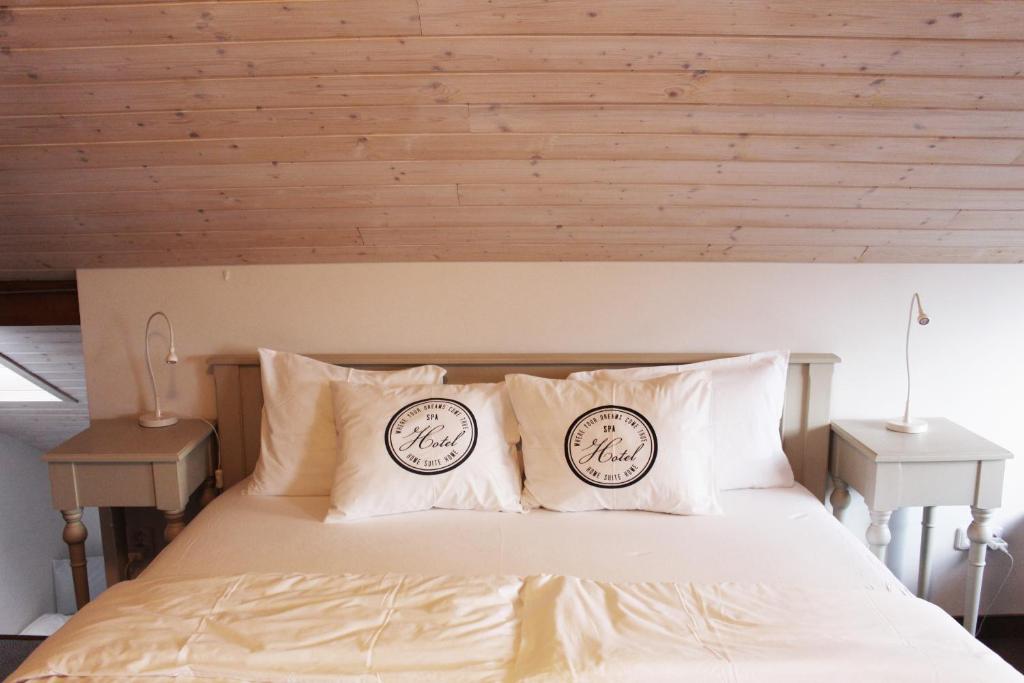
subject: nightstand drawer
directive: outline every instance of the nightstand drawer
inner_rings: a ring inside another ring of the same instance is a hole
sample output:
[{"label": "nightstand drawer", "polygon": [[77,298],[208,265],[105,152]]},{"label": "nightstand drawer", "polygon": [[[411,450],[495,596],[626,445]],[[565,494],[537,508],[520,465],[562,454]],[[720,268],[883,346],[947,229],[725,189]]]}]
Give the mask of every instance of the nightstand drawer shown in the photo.
[{"label": "nightstand drawer", "polygon": [[879,509],[894,509],[907,506],[959,505],[969,503],[985,507],[998,507],[1001,503],[1002,485],[1005,460],[973,460],[934,462],[876,462],[842,439],[833,437],[832,450],[832,472],[862,494],[869,505]]},{"label": "nightstand drawer", "polygon": [[180,460],[167,462],[66,462],[49,464],[53,506],[61,510],[79,507],[156,507],[160,509],[182,509],[190,494],[208,477],[208,442],[203,441]]},{"label": "nightstand drawer", "polygon": [[53,505],[59,509],[99,506],[110,507],[153,507],[157,504],[154,483],[154,465],[147,463],[53,463],[49,465]]},{"label": "nightstand drawer", "polygon": [[[878,465],[874,502],[877,507],[892,509],[909,506],[930,506],[959,505],[974,498],[980,466],[997,465],[1001,468],[1003,463],[981,463],[969,461],[965,462],[931,463],[890,463]],[[1003,481],[1000,473],[998,481]]]}]

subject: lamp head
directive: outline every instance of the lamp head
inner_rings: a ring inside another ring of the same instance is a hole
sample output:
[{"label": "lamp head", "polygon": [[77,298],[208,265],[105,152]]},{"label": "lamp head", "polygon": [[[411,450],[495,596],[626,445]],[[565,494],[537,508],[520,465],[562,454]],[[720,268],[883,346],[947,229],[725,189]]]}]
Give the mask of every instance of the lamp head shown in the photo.
[{"label": "lamp head", "polygon": [[930,318],[924,310],[919,294],[915,293],[912,300],[912,303],[916,303],[917,309],[917,322],[920,326],[924,326],[930,324]]},{"label": "lamp head", "polygon": [[174,348],[175,347],[171,347],[165,360],[166,364],[177,364],[178,360],[178,357]]}]

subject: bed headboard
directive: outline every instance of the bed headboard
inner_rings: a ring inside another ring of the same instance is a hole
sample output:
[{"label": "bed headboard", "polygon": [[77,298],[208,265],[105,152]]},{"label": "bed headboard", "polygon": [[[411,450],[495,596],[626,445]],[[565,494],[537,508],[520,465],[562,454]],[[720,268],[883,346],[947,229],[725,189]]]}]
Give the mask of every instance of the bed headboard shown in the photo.
[{"label": "bed headboard", "polygon": [[[446,367],[448,383],[494,382],[502,380],[506,373],[523,373],[552,378],[563,378],[572,372],[607,367],[684,364],[737,355],[733,353],[660,354],[526,354],[504,355],[467,354],[453,355],[310,355],[315,359],[339,365],[367,369],[395,369],[424,364],[434,364]],[[834,365],[840,360],[836,355],[793,353],[790,358],[784,413],[781,427],[784,449],[792,465],[796,479],[820,499],[824,500],[828,463],[831,385]],[[254,354],[245,356],[212,356],[207,361],[215,379],[217,415],[225,487],[238,482],[254,470],[260,448],[260,419],[263,401],[258,357]]]}]

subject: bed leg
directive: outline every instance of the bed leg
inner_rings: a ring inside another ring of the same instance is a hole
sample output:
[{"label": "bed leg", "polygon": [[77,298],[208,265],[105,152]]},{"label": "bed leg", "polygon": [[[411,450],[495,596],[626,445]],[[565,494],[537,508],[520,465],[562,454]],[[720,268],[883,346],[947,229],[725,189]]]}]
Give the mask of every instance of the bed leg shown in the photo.
[{"label": "bed leg", "polygon": [[843,522],[846,510],[850,504],[851,500],[851,496],[847,483],[837,476],[833,475],[831,476],[834,487],[829,499],[831,504],[834,517],[841,522]]},{"label": "bed leg", "polygon": [[891,531],[888,525],[892,512],[893,511],[871,510],[870,515],[871,523],[867,530],[866,537],[872,551],[880,561],[885,562],[886,551],[892,537]]},{"label": "bed leg", "polygon": [[966,531],[971,544],[969,548],[966,592],[965,597],[964,626],[972,635],[976,635],[976,626],[980,608],[982,581],[986,564],[987,544],[991,537],[991,530],[989,524],[994,511],[971,506],[973,520]]},{"label": "bed leg", "polygon": [[65,522],[63,538],[69,549],[69,557],[77,609],[83,608],[90,600],[85,543],[88,533],[87,529],[81,520],[82,514],[81,507],[67,510],[60,510]]}]

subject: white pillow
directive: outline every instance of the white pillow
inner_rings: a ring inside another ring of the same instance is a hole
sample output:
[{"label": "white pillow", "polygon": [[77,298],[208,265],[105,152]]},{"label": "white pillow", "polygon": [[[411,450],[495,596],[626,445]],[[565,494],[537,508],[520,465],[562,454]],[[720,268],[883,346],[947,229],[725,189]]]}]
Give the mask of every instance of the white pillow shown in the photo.
[{"label": "white pillow", "polygon": [[505,383],[458,385],[394,387],[338,382],[332,383],[338,438],[338,452],[327,522],[436,508],[521,512],[522,475],[517,450],[519,431]]},{"label": "white pillow", "polygon": [[520,426],[526,479],[524,496],[551,510],[573,511],[601,509],[634,509],[683,514],[707,514],[720,512],[713,469],[710,412],[711,381],[708,373],[697,372],[638,382],[550,380],[524,375],[507,375],[506,380]]},{"label": "white pillow", "polygon": [[784,403],[789,357],[789,351],[772,351],[683,365],[620,369],[573,373],[569,379],[588,380],[642,380],[691,371],[710,371],[713,389],[711,409],[714,438],[716,472],[720,489],[791,487],[794,481],[792,469],[782,448],[780,426]]},{"label": "white pillow", "polygon": [[296,354],[259,348],[264,405],[261,428],[261,453],[245,492],[251,494],[297,496],[327,496],[330,492],[335,462],[336,440],[330,381],[381,384],[441,384],[447,371],[437,366],[421,366],[395,371],[369,371],[336,366]]}]

